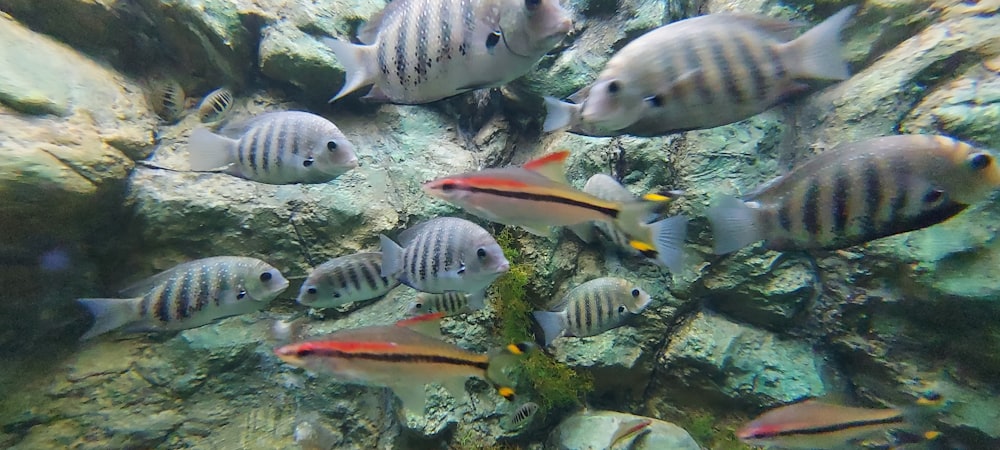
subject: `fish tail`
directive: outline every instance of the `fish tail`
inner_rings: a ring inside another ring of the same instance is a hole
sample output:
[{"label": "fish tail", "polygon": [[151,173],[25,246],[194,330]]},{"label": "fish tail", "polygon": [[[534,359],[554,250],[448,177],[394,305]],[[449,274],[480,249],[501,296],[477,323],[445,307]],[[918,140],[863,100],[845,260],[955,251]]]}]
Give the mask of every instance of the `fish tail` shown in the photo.
[{"label": "fish tail", "polygon": [[808,31],[796,39],[783,45],[782,60],[787,63],[794,78],[806,78],[840,80],[846,79],[850,76],[847,65],[841,55],[840,32],[857,8],[856,4],[845,8]]},{"label": "fish tail", "polygon": [[712,227],[712,232],[715,242],[713,251],[717,254],[723,254],[735,251],[763,239],[763,232],[757,211],[736,198],[726,196],[717,205],[708,209],[706,215]]},{"label": "fish tail", "polygon": [[679,273],[682,266],[683,253],[682,249],[686,234],[688,220],[686,216],[674,216],[649,224],[644,223],[650,216],[659,215],[672,198],[658,194],[648,194],[643,197],[646,201],[624,204],[616,223],[632,240],[629,244],[646,257],[653,258],[668,268],[674,273]]},{"label": "fish tail", "polygon": [[547,96],[544,99],[544,104],[547,112],[543,127],[543,132],[550,132],[565,128],[570,127],[578,123],[581,106],[576,104],[561,101],[553,97]]},{"label": "fish tail", "polygon": [[90,329],[80,337],[81,341],[87,340],[123,326],[136,320],[136,305],[142,300],[138,298],[119,299],[115,298],[82,298],[76,300],[89,311],[94,318],[94,322]]},{"label": "fish tail", "polygon": [[535,349],[535,345],[529,342],[522,342],[508,345],[501,350],[490,357],[487,369],[487,377],[497,388],[499,394],[508,400],[513,400],[515,396],[514,384],[507,374],[505,370],[521,362],[525,356],[531,353]]},{"label": "fish tail", "polygon": [[340,90],[329,102],[335,101],[364,86],[373,84],[375,80],[375,75],[372,71],[369,56],[375,47],[371,45],[359,45],[329,38],[325,38],[321,40],[335,54],[337,59],[344,68],[346,78],[344,84]]},{"label": "fish tail", "polygon": [[567,326],[564,312],[538,311],[534,311],[532,314],[535,320],[539,325],[542,330],[544,343],[547,348],[556,338],[562,336]]},{"label": "fish tail", "polygon": [[399,246],[396,242],[384,235],[380,235],[382,260],[381,271],[381,276],[387,278],[398,278],[403,271],[403,248]]},{"label": "fish tail", "polygon": [[192,171],[210,171],[223,169],[233,162],[233,156],[239,141],[215,134],[207,129],[200,128],[192,132],[188,140],[189,163]]}]

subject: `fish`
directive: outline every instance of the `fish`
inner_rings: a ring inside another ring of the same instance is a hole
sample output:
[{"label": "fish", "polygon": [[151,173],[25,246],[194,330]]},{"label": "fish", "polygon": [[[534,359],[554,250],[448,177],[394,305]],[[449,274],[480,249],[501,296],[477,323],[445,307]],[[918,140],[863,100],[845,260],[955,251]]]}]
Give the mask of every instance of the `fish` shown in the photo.
[{"label": "fish", "polygon": [[153,109],[161,118],[168,122],[174,122],[180,118],[186,108],[186,99],[184,89],[177,80],[170,78],[157,81],[153,83],[150,98],[150,102]]},{"label": "fish", "polygon": [[1000,169],[990,152],[944,136],[932,135],[896,135],[843,144],[812,157],[786,174],[764,184],[742,199],[725,196],[706,212],[712,228],[715,254],[732,252],[758,241],[765,240],[765,247],[772,250],[837,250],[888,236],[928,227],[951,218],[973,204],[984,199],[1000,185]]},{"label": "fish", "polygon": [[333,123],[320,116],[305,112],[286,111],[265,113],[242,124],[229,126],[223,129],[223,135],[218,135],[206,129],[200,128],[193,131],[188,142],[190,167],[195,171],[222,171],[228,174],[257,182],[270,184],[325,183],[357,167],[358,162],[353,145]]},{"label": "fish", "polygon": [[533,402],[526,402],[505,417],[499,426],[507,431],[514,431],[519,430],[530,424],[535,415],[540,409],[539,405]]},{"label": "fish", "polygon": [[482,291],[471,293],[452,291],[448,291],[440,294],[422,293],[418,294],[417,298],[410,305],[407,312],[408,315],[416,315],[441,312],[448,316],[452,316],[479,310],[485,307],[485,297],[486,293]]},{"label": "fish", "polygon": [[565,163],[570,151],[562,150],[530,161],[521,166],[487,169],[443,177],[423,184],[423,190],[429,195],[457,205],[474,215],[496,222],[520,227],[539,236],[550,236],[550,226],[565,226],[596,222],[612,224],[631,238],[630,245],[645,256],[655,259],[674,273],[680,273],[683,261],[682,245],[686,236],[687,217],[676,216],[648,224],[644,220],[661,210],[669,198],[659,194],[648,194],[638,201],[620,202],[604,200],[574,188],[565,180]]},{"label": "fish", "polygon": [[624,448],[631,448],[632,443],[642,435],[651,431],[649,427],[652,423],[652,419],[646,418],[639,418],[621,422],[615,432],[612,436],[609,450]]},{"label": "fish", "polygon": [[894,408],[878,409],[851,407],[825,403],[810,399],[776,408],[766,412],[737,431],[736,436],[745,443],[759,446],[804,449],[835,448],[895,429],[908,428],[907,418],[903,410]]},{"label": "fish", "polygon": [[382,255],[378,252],[363,252],[332,259],[316,267],[301,286],[297,302],[303,305],[318,308],[328,308],[348,303],[382,297],[401,283],[395,277],[382,277]]},{"label": "fish", "polygon": [[234,100],[234,95],[232,91],[224,87],[215,90],[206,95],[199,104],[198,111],[200,121],[204,123],[217,122],[222,120],[227,117],[232,108]]},{"label": "fish", "polygon": [[606,277],[591,280],[580,285],[568,292],[556,307],[556,311],[534,311],[533,316],[543,332],[543,338],[546,348],[559,336],[574,336],[579,337],[594,336],[620,326],[630,317],[638,314],[651,303],[651,298],[647,292],[628,280],[611,277]]},{"label": "fish", "polygon": [[370,20],[358,33],[359,44],[327,38],[322,41],[334,54],[346,73],[346,79],[341,89],[330,101],[336,101],[366,85],[374,85],[364,99],[371,101],[404,104],[418,104],[427,103],[478,89],[500,86],[527,73],[542,56],[559,44],[572,28],[570,14],[555,0],[394,0]]},{"label": "fish", "polygon": [[611,57],[594,82],[570,97],[573,103],[560,101],[550,97],[546,101],[547,116],[543,125],[545,132],[566,128],[573,132],[595,136],[614,136],[624,134],[643,136],[659,136],[682,131],[710,128],[743,120],[766,110],[791,95],[808,88],[801,80],[842,80],[851,76],[841,54],[839,33],[857,8],[850,5],[795,39],[789,40],[791,32],[799,28],[797,23],[756,15],[724,13],[704,15],[661,26],[630,42]]},{"label": "fish", "polygon": [[224,317],[249,313],[261,310],[288,287],[289,283],[276,268],[259,259],[234,256],[220,256],[195,260],[175,266],[125,289],[120,293],[131,298],[81,298],[76,301],[86,308],[94,318],[93,326],[79,339],[86,340],[122,327],[128,331],[168,331],[195,328]]},{"label": "fish", "polygon": [[492,382],[500,395],[511,401],[515,396],[514,385],[504,372],[518,363],[521,358],[534,348],[530,343],[511,344],[491,356],[468,351],[447,342],[427,336],[404,326],[388,325],[342,330],[321,338],[278,347],[274,352],[278,358],[288,364],[315,372],[327,374],[347,383],[389,387],[401,400],[404,408],[417,414],[423,414],[426,399],[425,388],[426,383],[439,383],[455,397],[460,397],[465,390],[465,382],[470,377],[477,377]]},{"label": "fish", "polygon": [[480,226],[467,220],[451,217],[440,217],[419,224],[401,233],[399,237],[405,248],[386,236],[380,235],[383,262],[382,277],[394,277],[404,284],[419,291],[430,293],[443,293],[448,291],[475,292],[482,291],[499,276],[509,270],[510,264],[492,235]]}]

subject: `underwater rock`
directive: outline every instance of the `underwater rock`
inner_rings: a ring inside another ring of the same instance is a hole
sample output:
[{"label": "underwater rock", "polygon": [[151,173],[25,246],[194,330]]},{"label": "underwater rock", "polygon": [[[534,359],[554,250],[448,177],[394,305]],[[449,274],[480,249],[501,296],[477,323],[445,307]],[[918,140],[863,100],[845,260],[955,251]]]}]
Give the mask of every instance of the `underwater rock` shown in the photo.
[{"label": "underwater rock", "polygon": [[[625,413],[610,411],[593,411],[578,413],[564,420],[550,434],[545,448],[553,450],[582,450],[604,448],[610,448],[614,434],[621,424],[643,419],[643,417]],[[639,450],[667,449],[676,450],[700,450],[700,446],[684,429],[672,423],[650,418],[651,423],[646,427],[649,431],[637,436],[629,448]]]},{"label": "underwater rock", "polygon": [[716,397],[751,405],[772,405],[790,402],[804,397],[821,396],[827,392],[823,377],[827,367],[821,356],[816,354],[810,345],[802,341],[786,340],[774,334],[729,321],[711,312],[701,310],[674,332],[659,358],[654,378],[671,397],[693,400],[703,396]]}]

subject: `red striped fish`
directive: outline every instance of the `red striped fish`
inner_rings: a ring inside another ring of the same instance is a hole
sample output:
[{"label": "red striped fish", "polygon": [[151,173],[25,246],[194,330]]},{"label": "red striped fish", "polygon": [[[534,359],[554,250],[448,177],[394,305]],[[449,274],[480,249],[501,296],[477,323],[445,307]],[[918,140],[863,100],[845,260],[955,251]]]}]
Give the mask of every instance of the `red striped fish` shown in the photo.
[{"label": "red striped fish", "polygon": [[639,201],[623,202],[604,200],[574,188],[566,183],[564,166],[570,151],[563,150],[530,161],[522,166],[488,169],[445,177],[424,184],[423,189],[430,195],[461,206],[471,213],[495,222],[521,227],[537,235],[549,236],[551,226],[566,226],[591,222],[603,222],[612,224],[632,238],[631,245],[648,257],[653,257],[676,273],[680,271],[682,259],[682,245],[686,235],[687,217],[675,216],[650,224],[645,223],[645,219],[658,212],[670,198],[655,194],[649,194]]},{"label": "red striped fish", "polygon": [[[530,343],[513,344],[492,356],[467,351],[454,345],[422,334],[409,328],[409,324],[405,324],[367,327],[339,331],[322,338],[283,346],[276,349],[275,354],[286,363],[318,372],[330,374],[343,381],[358,384],[388,387],[401,399],[405,408],[416,413],[422,413],[425,405],[425,384],[439,383],[455,396],[459,398],[465,390],[465,380],[473,376],[489,380],[497,386],[500,395],[512,400],[514,393],[511,382],[504,373],[504,368],[516,363],[517,359],[532,348]],[[414,318],[413,322],[423,322],[422,318]]]}]

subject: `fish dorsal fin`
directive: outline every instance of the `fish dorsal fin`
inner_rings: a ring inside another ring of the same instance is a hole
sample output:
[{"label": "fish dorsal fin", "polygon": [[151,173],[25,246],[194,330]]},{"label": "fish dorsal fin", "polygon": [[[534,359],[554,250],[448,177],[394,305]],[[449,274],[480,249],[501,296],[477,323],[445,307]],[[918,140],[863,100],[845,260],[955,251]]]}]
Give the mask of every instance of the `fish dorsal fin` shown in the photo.
[{"label": "fish dorsal fin", "polygon": [[808,24],[804,22],[788,20],[762,15],[736,13],[727,13],[726,16],[735,23],[750,27],[767,34],[773,38],[782,41],[791,41],[800,33],[798,32]]},{"label": "fish dorsal fin", "polygon": [[125,287],[120,290],[119,294],[124,297],[136,297],[141,296],[154,287],[165,282],[175,275],[188,269],[195,261],[180,264],[171,268],[136,282]]},{"label": "fish dorsal fin", "polygon": [[522,168],[539,174],[553,181],[565,184],[568,184],[565,177],[565,163],[570,154],[570,150],[560,150],[529,161],[522,166]]},{"label": "fish dorsal fin", "polygon": [[394,1],[388,3],[383,9],[374,15],[358,30],[357,37],[360,42],[367,45],[374,44],[380,31],[385,23],[389,21],[395,14],[403,9],[408,2],[404,1]]}]

